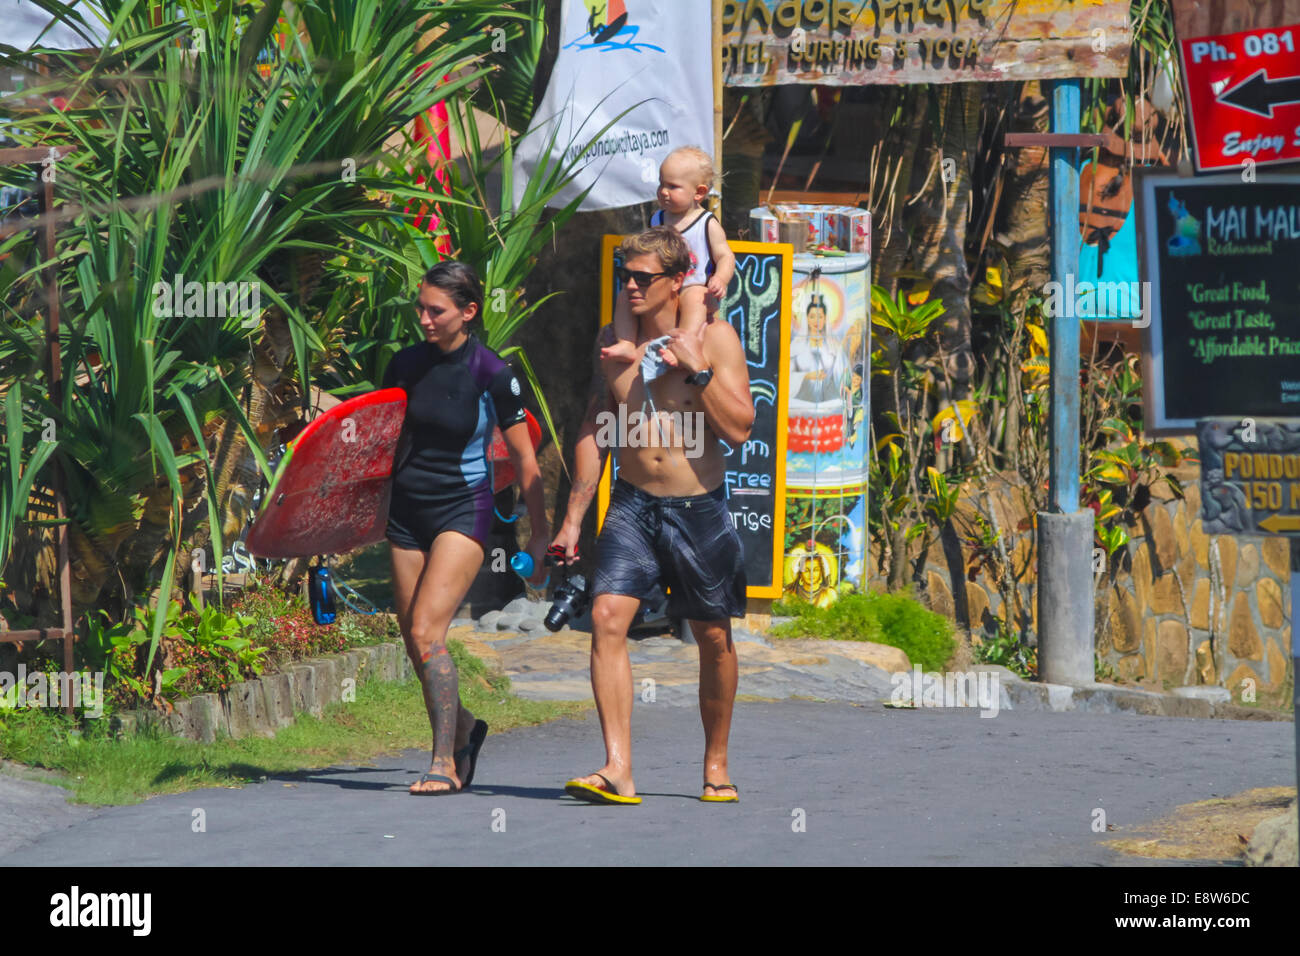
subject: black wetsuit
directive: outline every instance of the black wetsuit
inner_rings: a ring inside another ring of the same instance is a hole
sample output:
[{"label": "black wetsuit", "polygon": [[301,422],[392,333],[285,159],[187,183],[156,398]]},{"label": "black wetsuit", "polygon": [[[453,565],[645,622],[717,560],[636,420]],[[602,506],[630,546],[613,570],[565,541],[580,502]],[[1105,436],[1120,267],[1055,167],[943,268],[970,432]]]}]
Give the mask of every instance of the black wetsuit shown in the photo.
[{"label": "black wetsuit", "polygon": [[399,351],[390,362],[384,376],[383,387],[401,387],[407,392],[407,408],[402,437],[394,469],[394,482],[386,535],[397,547],[427,551],[440,532],[457,531],[485,545],[491,523],[493,500],[487,455],[494,425],[504,429],[526,420],[519,380],[500,358],[471,335],[461,347],[446,354],[434,343],[424,342]]}]

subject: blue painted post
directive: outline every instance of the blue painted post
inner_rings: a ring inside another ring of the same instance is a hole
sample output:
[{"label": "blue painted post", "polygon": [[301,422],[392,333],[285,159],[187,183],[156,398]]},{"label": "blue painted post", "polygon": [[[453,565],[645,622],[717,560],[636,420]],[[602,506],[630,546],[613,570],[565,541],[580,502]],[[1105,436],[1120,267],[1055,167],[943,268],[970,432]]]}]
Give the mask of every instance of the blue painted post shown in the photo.
[{"label": "blue painted post", "polygon": [[[1080,478],[1080,345],[1079,320],[1075,312],[1074,294],[1080,241],[1078,214],[1078,148],[1052,147],[1050,151],[1051,164],[1050,195],[1052,279],[1059,285],[1062,307],[1051,317],[1050,360],[1050,420],[1049,509],[1054,512],[1068,514],[1079,510]],[[1056,80],[1050,86],[1051,107],[1050,120],[1052,133],[1076,133],[1080,132],[1081,84],[1078,79]]]},{"label": "blue painted post", "polygon": [[[1094,643],[1093,512],[1080,507],[1080,334],[1074,299],[1079,246],[1077,147],[1053,147],[1051,151],[1050,205],[1052,277],[1058,295],[1048,298],[1061,306],[1052,310],[1050,336],[1050,445],[1048,510],[1037,515],[1039,677],[1045,682],[1084,687],[1094,682]],[[1079,133],[1082,85],[1075,79],[1050,84],[1052,134]]]}]

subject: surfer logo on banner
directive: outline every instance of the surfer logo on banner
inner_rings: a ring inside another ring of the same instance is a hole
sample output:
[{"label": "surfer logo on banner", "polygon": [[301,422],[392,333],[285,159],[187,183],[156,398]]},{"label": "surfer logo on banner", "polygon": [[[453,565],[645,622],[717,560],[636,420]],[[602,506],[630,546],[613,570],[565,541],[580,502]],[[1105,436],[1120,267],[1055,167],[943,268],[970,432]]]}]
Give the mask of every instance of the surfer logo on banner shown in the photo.
[{"label": "surfer logo on banner", "polygon": [[626,0],[584,0],[588,13],[587,34],[568,45],[584,49],[601,49],[620,48],[635,50],[645,47],[664,53],[663,49],[652,44],[640,44],[633,42],[640,28],[630,23]]}]

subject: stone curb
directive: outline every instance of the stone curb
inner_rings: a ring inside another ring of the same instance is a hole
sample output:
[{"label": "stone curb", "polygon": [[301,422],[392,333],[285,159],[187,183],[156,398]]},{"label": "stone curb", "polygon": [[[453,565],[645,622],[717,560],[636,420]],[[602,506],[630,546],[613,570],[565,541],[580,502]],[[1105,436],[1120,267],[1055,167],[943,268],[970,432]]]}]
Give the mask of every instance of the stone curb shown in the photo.
[{"label": "stone curb", "polygon": [[297,714],[320,716],[328,705],[342,701],[345,679],[361,683],[371,680],[393,681],[407,678],[413,671],[402,644],[391,642],[348,649],[340,653],[293,663],[280,672],[263,675],[260,679],[234,684],[226,692],[201,694],[178,701],[172,714],[140,709],[113,716],[113,732],[126,736],[146,727],[157,727],[176,736],[211,744],[219,735],[238,738],[257,735],[267,737],[292,724]]},{"label": "stone curb", "polygon": [[1293,715],[1283,711],[1274,711],[1250,707],[1212,696],[1172,693],[1168,694],[1119,687],[1100,683],[1082,687],[1027,681],[1001,665],[976,665],[972,670],[997,672],[1002,692],[1001,708],[1013,710],[1062,712],[1115,713],[1126,712],[1149,716],[1234,719],[1264,721],[1293,721]]}]

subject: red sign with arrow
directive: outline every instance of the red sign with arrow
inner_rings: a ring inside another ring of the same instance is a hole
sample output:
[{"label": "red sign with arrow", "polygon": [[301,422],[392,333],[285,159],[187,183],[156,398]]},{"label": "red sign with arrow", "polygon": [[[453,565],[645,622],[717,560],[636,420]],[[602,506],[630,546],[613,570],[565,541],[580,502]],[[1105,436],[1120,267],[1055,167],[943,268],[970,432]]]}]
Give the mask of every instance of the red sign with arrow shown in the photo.
[{"label": "red sign with arrow", "polygon": [[1192,119],[1195,163],[1200,171],[1247,168],[1252,162],[1261,166],[1300,161],[1300,24],[1289,26],[1181,40],[1183,72]]}]

